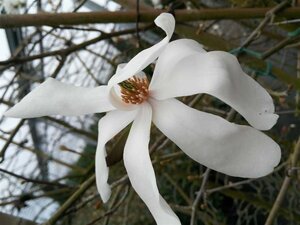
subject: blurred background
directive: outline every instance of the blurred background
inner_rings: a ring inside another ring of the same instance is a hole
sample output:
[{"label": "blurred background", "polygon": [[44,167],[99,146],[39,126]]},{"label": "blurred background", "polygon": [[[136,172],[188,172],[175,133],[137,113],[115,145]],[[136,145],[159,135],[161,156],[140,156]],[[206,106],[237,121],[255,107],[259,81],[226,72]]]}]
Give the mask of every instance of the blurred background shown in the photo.
[{"label": "blurred background", "polygon": [[[140,51],[156,43],[164,37],[163,32],[153,26],[146,30],[136,28],[137,23],[109,23],[101,24],[69,25],[10,28],[0,29],[0,212],[40,223],[47,222],[68,200],[73,199],[72,203],[53,224],[87,225],[96,224],[108,224],[115,225],[154,224],[154,220],[142,201],[132,189],[127,179],[122,160],[122,153],[129,127],[108,143],[108,156],[110,163],[110,181],[113,185],[112,199],[104,206],[98,194],[94,183],[89,181],[88,188],[75,199],[73,194],[85,184],[94,171],[94,157],[97,140],[97,122],[104,114],[98,114],[76,117],[57,116],[23,120],[2,117],[3,113],[48,77],[52,76],[61,81],[79,86],[90,87],[105,84],[115,72],[117,64],[128,61]],[[280,115],[279,121],[274,128],[265,132],[281,145],[283,157],[280,164],[271,175],[258,179],[242,179],[228,176],[212,171],[209,176],[202,196],[195,209],[191,209],[200,188],[206,168],[187,157],[175,144],[170,141],[154,126],[151,131],[150,149],[154,150],[152,157],[160,192],[181,219],[182,224],[245,225],[257,225],[266,224],[267,217],[272,217],[272,224],[279,225],[300,224],[300,177],[298,161],[300,125],[299,115],[300,103],[300,18],[288,18],[276,16],[276,12],[263,18],[227,19],[200,20],[192,22],[178,22],[173,39],[190,38],[200,42],[207,51],[218,50],[228,51],[237,56],[244,70],[266,88],[273,98],[276,105],[276,113]],[[1,15],[11,14],[79,12],[133,10],[145,10],[165,9],[169,11],[180,10],[215,9],[267,8],[272,9],[280,4],[284,7],[300,7],[299,1],[251,0],[219,0],[215,1],[203,0],[80,0],[28,0],[14,6],[12,10],[5,9],[4,0],[1,9]],[[248,124],[241,116],[232,112],[229,106],[209,95],[199,95],[181,98],[182,101],[200,110],[227,118],[230,112],[231,121],[241,124]],[[63,50],[79,44],[85,45],[66,54]],[[92,43],[87,42],[104,34],[109,34],[108,38],[100,38]],[[146,73],[151,77],[154,65],[147,67]],[[195,221],[191,222],[192,211],[196,210]],[[275,215],[269,215],[278,206]],[[126,31],[124,36],[117,32]]]}]

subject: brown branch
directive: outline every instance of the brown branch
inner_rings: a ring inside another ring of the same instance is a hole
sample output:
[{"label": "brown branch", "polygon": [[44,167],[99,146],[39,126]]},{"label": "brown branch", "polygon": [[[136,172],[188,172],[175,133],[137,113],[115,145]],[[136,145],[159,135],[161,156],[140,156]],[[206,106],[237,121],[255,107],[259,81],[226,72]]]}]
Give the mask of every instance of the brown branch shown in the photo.
[{"label": "brown branch", "polygon": [[190,225],[194,225],[195,223],[196,217],[197,207],[201,198],[205,191],[205,187],[208,180],[209,175],[211,170],[208,168],[207,168],[204,174],[203,180],[201,184],[201,186],[193,203],[192,202],[191,211],[191,216]]},{"label": "brown branch", "polygon": [[78,200],[81,196],[95,181],[95,175],[93,175],[89,178],[83,183],[81,185],[73,194],[56,212],[47,222],[43,223],[43,225],[51,225],[56,223],[56,222],[71,205]]},{"label": "brown branch", "polygon": [[12,132],[10,136],[3,147],[2,148],[0,152],[0,163],[4,162],[5,156],[6,151],[13,140],[15,136],[23,125],[25,121],[25,119],[22,119],[17,125]]},{"label": "brown branch", "polygon": [[[26,62],[31,61],[37,59],[53,56],[60,56],[63,58],[76,51],[84,49],[88,46],[96,43],[103,40],[106,40],[113,37],[134,33],[136,30],[135,28],[133,29],[128,29],[111,33],[104,33],[103,31],[101,35],[97,37],[81,43],[79,44],[75,44],[67,48],[65,48],[58,50],[52,51],[30,56],[20,57],[13,57],[5,61],[0,61],[0,65],[12,65]],[[146,30],[152,27],[153,26],[149,26],[145,27],[139,29],[141,30]],[[1,15],[0,17],[0,25],[1,23]]]},{"label": "brown branch", "polygon": [[[116,201],[118,199],[116,198],[114,200],[115,202],[113,202],[109,210],[102,215],[94,219],[86,225],[92,225],[97,223],[98,221],[111,215],[119,209],[119,208],[126,199],[128,195],[130,187],[127,185],[124,193],[121,197],[119,201]],[[122,187],[117,191],[119,192],[123,191],[123,187]],[[116,196],[117,198],[118,193],[119,194],[118,192]]]},{"label": "brown branch", "polygon": [[70,186],[56,182],[47,181],[34,179],[25,177],[21,175],[16,174],[12,172],[5,170],[1,168],[0,167],[0,172],[4,173],[9,175],[23,180],[24,181],[33,183],[38,184],[42,184],[52,186],[66,187],[70,187]]},{"label": "brown branch", "polygon": [[297,36],[289,37],[286,38],[281,41],[273,47],[266,51],[262,54],[261,59],[265,59],[276,53],[287,46],[288,45],[300,39],[300,38],[297,34]]},{"label": "brown branch", "polygon": [[191,200],[187,195],[185,192],[176,182],[169,174],[165,173],[163,173],[163,175],[169,182],[170,183],[174,186],[175,189],[185,201],[188,205],[192,205],[192,201]]},{"label": "brown branch", "polygon": [[73,188],[69,188],[60,188],[55,190],[51,190],[38,195],[34,195],[33,196],[34,192],[24,193],[18,196],[14,196],[15,199],[8,201],[4,202],[2,201],[0,202],[0,206],[12,205],[13,203],[16,207],[17,206],[23,207],[22,206],[25,202],[37,199],[54,196],[60,196],[63,194],[68,193],[73,191]]},{"label": "brown branch", "polygon": [[[42,157],[45,159],[50,160],[63,166],[65,166],[71,169],[80,173],[82,173],[85,171],[84,169],[74,165],[68,163],[62,160],[61,160],[49,155],[42,151],[38,149],[31,148],[26,146],[21,142],[19,142],[11,141],[11,144],[13,144],[21,148],[34,154],[36,154],[40,157]],[[2,136],[0,136],[0,139],[7,142],[8,140],[8,139]]]},{"label": "brown branch", "polygon": [[[74,25],[96,23],[135,23],[137,14],[135,10],[130,10],[126,11],[106,12],[92,12],[70,13],[43,13],[19,15],[0,15],[0,28],[6,28],[30,26],[41,26],[46,25],[50,26],[69,25]],[[203,20],[226,19],[239,19],[260,18],[264,18],[266,13],[273,8],[227,8],[223,9],[210,9],[188,10],[175,10],[176,20],[179,22],[183,22]],[[164,10],[145,10],[140,12],[140,22],[152,22],[160,13],[164,12]],[[287,18],[298,18],[300,15],[300,7],[295,7],[291,8],[288,8],[277,14],[280,16]]]},{"label": "brown branch", "polygon": [[[283,183],[275,201],[269,214],[267,219],[265,223],[265,225],[272,225],[274,221],[274,220],[278,214],[279,213],[277,213],[280,208],[283,201],[284,200],[292,179],[293,178],[287,175],[286,176],[284,179]],[[296,145],[294,151],[291,156],[291,167],[295,167],[298,161],[300,154],[300,137],[299,137]]]},{"label": "brown branch", "polygon": [[[263,179],[261,178],[251,178],[249,179],[248,179],[232,183],[230,181],[230,183],[223,186],[213,188],[206,190],[206,194],[208,195],[228,189],[241,186],[245,184],[248,184],[260,179]],[[286,161],[282,163],[271,173],[275,173],[279,171],[284,167],[287,165],[287,161]]]},{"label": "brown branch", "polygon": [[260,36],[261,31],[270,21],[274,19],[275,15],[276,14],[280,12],[285,7],[290,3],[288,2],[290,1],[286,0],[277,5],[266,13],[265,17],[260,23],[257,27],[248,37],[240,47],[242,47],[240,48],[246,47],[254,41],[259,34]]},{"label": "brown branch", "polygon": [[12,224],[29,225],[38,225],[35,222],[28,220],[18,217],[10,215],[0,212],[0,219],[1,223],[6,224]]}]

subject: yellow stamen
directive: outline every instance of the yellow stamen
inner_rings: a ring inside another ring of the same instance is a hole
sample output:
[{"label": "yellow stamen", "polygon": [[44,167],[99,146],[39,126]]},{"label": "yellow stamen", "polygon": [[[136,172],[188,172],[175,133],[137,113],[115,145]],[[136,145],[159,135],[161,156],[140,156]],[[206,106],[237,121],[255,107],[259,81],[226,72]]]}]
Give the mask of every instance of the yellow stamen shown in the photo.
[{"label": "yellow stamen", "polygon": [[146,77],[144,78],[133,76],[133,77],[128,79],[128,80],[122,82],[118,85],[121,87],[121,96],[122,100],[126,103],[135,104],[140,104],[146,100],[148,99],[149,93],[148,89],[149,85],[148,79]]}]

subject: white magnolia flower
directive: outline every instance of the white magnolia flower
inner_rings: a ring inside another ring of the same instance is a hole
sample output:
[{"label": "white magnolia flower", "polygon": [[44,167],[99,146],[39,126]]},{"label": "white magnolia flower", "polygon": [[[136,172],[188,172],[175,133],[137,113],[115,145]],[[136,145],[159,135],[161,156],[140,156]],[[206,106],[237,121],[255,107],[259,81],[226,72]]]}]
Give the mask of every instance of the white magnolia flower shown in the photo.
[{"label": "white magnolia flower", "polygon": [[[126,64],[119,65],[116,73],[110,80],[107,86],[101,86],[94,88],[75,87],[49,78],[25,97],[4,115],[12,117],[27,118],[49,115],[80,115],[90,113],[108,112],[99,122],[99,134],[96,155],[96,178],[98,190],[104,202],[109,199],[111,192],[108,181],[108,168],[106,164],[106,143],[131,122],[133,122],[124,150],[124,162],[131,184],[150,210],[158,225],[180,225],[180,221],[159,193],[148,149],[150,134],[151,121],[170,139],[189,156],[196,161],[212,169],[231,176],[255,178],[269,174],[280,161],[281,154],[280,147],[270,138],[258,130],[268,130],[276,123],[278,117],[274,112],[273,102],[269,94],[253,79],[243,72],[235,56],[225,52],[219,51],[206,52],[197,42],[189,39],[183,39],[169,42],[174,31],[175,21],[171,14],[163,13],[155,21],[156,25],[162,28],[166,32],[166,37],[155,45],[141,52]],[[232,107],[246,119],[251,126],[238,125],[227,121],[220,117],[193,109],[180,102],[174,97],[192,95],[199,93],[205,93],[215,96]],[[142,70],[158,58],[150,84]]]},{"label": "white magnolia flower", "polygon": [[26,5],[26,0],[2,0],[0,3],[0,4],[4,9],[7,14],[15,14],[19,13],[19,10]]}]

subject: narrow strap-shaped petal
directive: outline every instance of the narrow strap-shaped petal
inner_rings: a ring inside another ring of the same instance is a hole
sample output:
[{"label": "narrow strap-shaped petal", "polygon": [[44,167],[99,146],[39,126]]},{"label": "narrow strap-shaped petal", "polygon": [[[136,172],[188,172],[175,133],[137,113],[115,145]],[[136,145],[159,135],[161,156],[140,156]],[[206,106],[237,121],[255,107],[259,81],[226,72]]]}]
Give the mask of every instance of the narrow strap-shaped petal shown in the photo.
[{"label": "narrow strap-shaped petal", "polygon": [[163,30],[165,31],[166,35],[166,37],[158,43],[149,48],[144,50],[139,53],[133,58],[120,70],[120,74],[117,74],[111,78],[108,84],[110,86],[112,86],[125,80],[133,76],[137,73],[141,71],[145,68],[156,59],[164,48],[168,43],[174,31],[175,25],[175,20],[172,14],[166,13],[162,13],[154,20],[155,24]]},{"label": "narrow strap-shaped petal", "polygon": [[107,183],[109,170],[107,166],[106,159],[106,153],[105,144],[124,128],[131,122],[132,122],[136,114],[136,111],[125,111],[127,112],[115,110],[107,113],[103,118],[101,118],[98,124],[98,141],[95,159],[95,164],[96,182],[98,191],[103,201],[103,202],[107,202],[111,194],[111,190],[109,184]]},{"label": "narrow strap-shaped petal", "polygon": [[168,44],[174,31],[175,25],[175,20],[172,14],[166,13],[162,13],[154,21],[156,25],[165,31],[166,37],[158,43],[149,48],[144,50],[139,53],[126,64],[123,68],[119,67],[117,73],[112,77],[108,83],[110,90],[110,96],[112,104],[119,109],[123,109],[126,108],[126,104],[119,98],[115,95],[115,91],[113,86],[125,80],[126,80],[140,72],[150,64],[154,62],[162,51]]},{"label": "narrow strap-shaped petal", "polygon": [[229,122],[218,116],[198,111],[187,106],[175,99],[170,99],[161,101],[153,100],[151,102],[153,110],[153,123],[170,139],[189,156],[196,161],[212,169],[232,176],[254,178],[264,176],[272,172],[274,168],[279,163],[281,155],[280,147],[273,140],[263,133],[249,126],[238,125]]},{"label": "narrow strap-shaped petal", "polygon": [[[165,59],[172,56],[174,59],[174,50],[175,46],[169,45],[165,50],[158,60],[157,64],[160,65],[155,73],[160,75],[156,77],[155,83],[150,85],[151,95],[156,99],[161,100],[173,97],[184,96],[200,93],[206,93],[215,96],[232,107],[237,111],[254,127],[261,130],[266,130],[271,128],[277,121],[278,115],[274,114],[274,105],[271,97],[263,87],[253,79],[242,71],[241,67],[235,56],[225,52],[216,51],[205,53],[201,52],[188,55],[180,60],[169,61]],[[184,47],[186,43],[181,42],[181,49],[190,48],[190,46]],[[176,54],[180,57],[181,51]],[[173,69],[163,69],[167,67]]]},{"label": "narrow strap-shaped petal", "polygon": [[29,118],[53,115],[59,115],[74,116],[109,111],[115,109],[110,102],[108,96],[108,91],[107,86],[101,86],[94,88],[88,88],[78,87],[68,84],[63,83],[52,78],[48,78],[48,79],[28,94],[18,103],[7,111],[4,115],[9,117],[24,118]]},{"label": "narrow strap-shaped petal", "polygon": [[127,140],[124,151],[124,163],[130,180],[133,187],[137,193],[146,204],[152,214],[158,225],[179,225],[181,224],[178,218],[158,192],[154,170],[151,161],[148,148],[150,132],[152,112],[150,105],[144,102],[134,121]]}]

